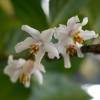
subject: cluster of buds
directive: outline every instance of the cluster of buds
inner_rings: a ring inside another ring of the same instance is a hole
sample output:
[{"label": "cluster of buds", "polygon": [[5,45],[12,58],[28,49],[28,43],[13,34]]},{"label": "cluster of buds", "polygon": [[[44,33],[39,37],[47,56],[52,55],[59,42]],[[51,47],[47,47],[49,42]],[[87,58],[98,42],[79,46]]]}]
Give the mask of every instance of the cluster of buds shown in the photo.
[{"label": "cluster of buds", "polygon": [[[16,82],[18,79],[26,86],[24,87],[29,87],[32,75],[34,75],[39,83],[42,84],[43,82],[43,73],[45,73],[46,72],[44,67],[41,63],[41,61],[46,52],[47,53],[49,58],[52,59],[56,58],[59,59],[61,54],[64,59],[64,64],[65,68],[70,68],[71,66],[70,59],[70,55],[72,56],[77,53],[78,57],[82,57],[84,56],[82,52],[81,47],[84,46],[84,41],[91,39],[97,38],[98,36],[94,31],[84,30],[81,28],[86,25],[88,21],[88,19],[86,16],[81,23],[78,17],[79,16],[76,16],[72,17],[68,20],[67,25],[63,25],[61,24],[57,27],[52,28],[45,30],[41,32],[27,25],[22,25],[21,29],[29,34],[30,36],[28,37],[23,41],[19,43],[15,46],[15,49],[16,53],[19,53],[23,51],[28,49],[35,59],[33,60],[27,60],[23,59],[13,60],[13,56],[9,56],[8,63],[8,64],[4,70],[4,73],[8,75],[10,78],[12,82]],[[52,41],[52,37],[53,37],[58,40],[56,43],[53,43]]]}]

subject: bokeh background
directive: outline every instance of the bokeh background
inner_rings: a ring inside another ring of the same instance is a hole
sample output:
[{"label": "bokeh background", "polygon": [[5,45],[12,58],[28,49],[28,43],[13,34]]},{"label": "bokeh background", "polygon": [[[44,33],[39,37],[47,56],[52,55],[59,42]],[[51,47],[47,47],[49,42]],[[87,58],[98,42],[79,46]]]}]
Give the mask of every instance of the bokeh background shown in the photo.
[{"label": "bokeh background", "polygon": [[[27,24],[41,31],[48,28],[57,26],[60,24],[66,24],[67,20],[71,17],[77,15],[79,15],[80,19],[81,19],[86,16],[89,18],[89,22],[87,26],[84,27],[90,29],[97,31],[95,32],[100,33],[100,0],[0,0],[0,100],[90,100],[91,97],[83,90],[82,90],[81,86],[85,84],[99,84],[100,82],[100,77],[99,79],[100,73],[100,56],[98,55],[93,55],[89,54],[85,56],[85,57],[81,59],[76,57],[71,57],[72,68],[70,69],[65,69],[63,65],[63,58],[62,58],[58,60],[51,60],[49,59],[45,56],[42,62],[45,66],[47,72],[44,76],[44,82],[43,86],[39,86],[33,79],[31,87],[28,89],[24,88],[24,86],[18,82],[15,84],[11,83],[9,77],[3,74],[3,70],[7,63],[7,59],[10,54],[12,54],[17,58],[21,57],[22,58],[28,58],[30,55],[26,52],[16,55],[14,49],[15,44],[23,40],[27,37],[26,33],[21,31],[21,25],[26,24]],[[99,41],[100,39],[96,39],[95,43],[100,43]],[[91,43],[89,40],[87,43]]]}]

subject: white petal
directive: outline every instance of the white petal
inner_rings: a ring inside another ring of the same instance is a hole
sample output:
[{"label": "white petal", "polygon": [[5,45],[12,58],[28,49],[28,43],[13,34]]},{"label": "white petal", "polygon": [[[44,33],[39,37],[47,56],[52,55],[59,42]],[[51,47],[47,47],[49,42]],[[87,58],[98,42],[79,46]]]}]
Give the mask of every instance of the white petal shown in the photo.
[{"label": "white petal", "polygon": [[68,31],[66,31],[69,36],[71,36],[75,33],[79,32],[82,28],[82,27],[81,23],[77,23],[69,25],[68,25],[66,30]]},{"label": "white petal", "polygon": [[30,34],[34,39],[38,40],[40,35],[40,32],[37,30],[27,25],[22,25],[21,29],[26,32]]},{"label": "white petal", "polygon": [[73,31],[73,33],[75,33],[81,30],[82,28],[81,23],[78,23],[74,25],[72,29]]},{"label": "white petal", "polygon": [[79,16],[76,16],[72,17],[68,20],[67,25],[71,25],[77,23],[81,22],[80,21],[78,17]]},{"label": "white petal", "polygon": [[42,32],[40,36],[43,41],[51,41],[54,31],[55,33],[55,28],[50,28],[52,29],[48,29],[43,31]]},{"label": "white petal", "polygon": [[25,87],[28,88],[30,87],[30,82],[31,74],[28,75],[29,81],[26,81],[24,84]]},{"label": "white petal", "polygon": [[39,51],[35,56],[35,62],[39,64],[40,62],[41,64],[41,61],[45,53],[45,50],[41,47]]},{"label": "white petal", "polygon": [[66,33],[67,33],[66,29],[66,25],[64,25],[60,24],[59,27],[58,26],[55,30],[54,36],[56,39],[60,39],[64,38]]},{"label": "white petal", "polygon": [[36,61],[34,62],[34,66],[32,72],[33,74],[35,70],[38,70],[44,73],[46,72],[46,71],[44,67],[45,66],[40,63],[37,63]]},{"label": "white petal", "polygon": [[9,75],[10,71],[9,69],[9,65],[7,65],[4,69],[4,74],[5,74]]},{"label": "white petal", "polygon": [[[21,71],[21,67],[25,64],[25,60],[24,59],[20,59],[18,60],[14,60],[7,63],[9,64],[5,67],[4,72],[5,74],[9,76],[12,82],[16,82],[19,77],[20,71]],[[11,55],[8,60],[11,59],[12,60],[13,59]]]},{"label": "white petal", "polygon": [[82,26],[85,26],[88,22],[88,17],[85,17],[82,22]]},{"label": "white petal", "polygon": [[48,57],[51,59],[54,59],[55,57],[52,53],[48,53]]},{"label": "white petal", "polygon": [[14,61],[7,65],[4,70],[4,73],[8,75],[10,74],[12,76],[17,67],[17,65],[18,61],[16,61],[18,60]]},{"label": "white petal", "polygon": [[56,32],[62,34],[66,33],[66,25],[59,24],[59,26],[60,27],[56,28]]},{"label": "white petal", "polygon": [[22,67],[26,62],[26,60],[20,58],[18,61],[18,67]]},{"label": "white petal", "polygon": [[13,61],[13,56],[11,54],[8,58],[8,64],[11,64]]},{"label": "white petal", "polygon": [[27,82],[23,85],[27,88],[31,87],[30,86],[30,82]]},{"label": "white petal", "polygon": [[30,47],[34,41],[31,37],[26,38],[24,41],[23,41],[19,43],[15,46],[15,49],[16,53],[22,52],[23,51],[29,48],[30,48]]},{"label": "white petal", "polygon": [[78,57],[83,58],[81,57],[85,57],[84,56],[80,49],[82,46],[82,44],[80,44],[77,42],[75,46],[76,46],[77,53]]},{"label": "white petal", "polygon": [[98,37],[98,33],[97,35],[94,31],[90,31],[86,30],[87,31],[81,31],[80,33],[84,40],[86,40],[96,38]]},{"label": "white petal", "polygon": [[[20,70],[16,70],[16,68],[17,67],[13,66],[9,67],[11,66],[6,66],[4,70],[4,73],[9,76],[11,81],[14,83],[18,80],[20,72]],[[14,68],[12,67],[16,67]]]},{"label": "white petal", "polygon": [[44,47],[46,52],[48,53],[49,58],[54,58],[55,57],[59,58],[59,54],[58,51],[55,46],[51,43],[45,43]]},{"label": "white petal", "polygon": [[59,54],[61,54],[64,50],[64,45],[59,43],[56,43],[55,45],[57,49]]},{"label": "white petal", "polygon": [[43,64],[40,64],[39,67],[40,71],[44,73],[46,72],[46,71]]},{"label": "white petal", "polygon": [[34,75],[40,85],[44,84],[43,83],[43,76],[41,72],[37,70],[34,72]]},{"label": "white petal", "polygon": [[64,59],[64,67],[66,68],[70,68],[71,66],[69,54],[68,54],[64,51],[62,54],[62,55]]},{"label": "white petal", "polygon": [[20,75],[20,70],[17,71],[11,76],[10,77],[11,82],[15,83],[18,79]]},{"label": "white petal", "polygon": [[65,43],[64,44],[68,46],[70,45],[74,45],[74,42],[72,37],[67,37]]}]

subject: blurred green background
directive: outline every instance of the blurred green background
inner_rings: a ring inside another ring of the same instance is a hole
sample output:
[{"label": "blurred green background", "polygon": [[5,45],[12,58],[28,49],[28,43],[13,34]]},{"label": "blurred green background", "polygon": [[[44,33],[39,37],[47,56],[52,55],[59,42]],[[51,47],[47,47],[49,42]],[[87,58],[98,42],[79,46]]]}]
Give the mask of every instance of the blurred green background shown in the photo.
[{"label": "blurred green background", "polygon": [[[26,32],[22,32],[20,28],[22,24],[27,24],[41,31],[50,27],[54,27],[57,26],[62,23],[62,24],[66,24],[67,20],[71,17],[77,15],[79,15],[80,19],[81,19],[85,16],[89,17],[89,22],[86,28],[95,30],[98,33],[100,33],[100,27],[99,29],[100,23],[100,10],[99,12],[100,6],[100,0],[49,0],[49,15],[45,15],[43,8],[47,10],[46,6],[42,7],[43,2],[47,1],[45,0],[0,0],[0,100],[89,100],[90,98],[80,87],[85,81],[83,83],[83,78],[81,78],[80,71],[81,64],[83,63],[84,59],[81,59],[76,57],[72,57],[71,60],[72,64],[72,68],[70,69],[65,69],[63,65],[63,59],[57,60],[51,60],[49,59],[45,56],[42,62],[45,66],[47,72],[44,76],[44,82],[43,86],[38,86],[35,81],[32,81],[32,85],[29,89],[25,89],[24,86],[19,83],[19,82],[15,84],[12,84],[7,76],[3,74],[3,70],[5,66],[7,63],[7,59],[9,54],[14,54],[17,58],[20,57],[26,57],[30,56],[26,54],[26,52],[16,55],[14,49],[15,44],[23,40],[28,35],[24,33]],[[88,81],[91,82],[95,82],[92,77],[92,81]],[[86,82],[88,82],[85,78]]]}]

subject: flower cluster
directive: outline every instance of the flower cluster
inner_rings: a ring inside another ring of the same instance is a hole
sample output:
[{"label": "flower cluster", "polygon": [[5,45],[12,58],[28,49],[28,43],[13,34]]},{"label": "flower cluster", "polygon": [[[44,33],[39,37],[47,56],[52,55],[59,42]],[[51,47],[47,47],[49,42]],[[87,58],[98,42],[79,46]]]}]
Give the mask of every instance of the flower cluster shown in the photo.
[{"label": "flower cluster", "polygon": [[[84,44],[84,41],[90,39],[97,38],[98,36],[94,31],[84,30],[81,28],[86,25],[88,21],[88,19],[86,16],[81,23],[78,17],[79,16],[75,16],[73,17],[72,17],[68,20],[67,25],[63,25],[61,24],[57,27],[48,29],[41,32],[27,25],[22,25],[21,29],[30,35],[29,37],[28,37],[23,41],[19,43],[15,46],[15,49],[16,53],[19,53],[27,49],[29,50],[32,55],[34,55],[35,59],[36,60],[30,60],[21,59],[15,60],[14,61],[13,56],[9,56],[8,63],[8,64],[4,70],[4,73],[8,75],[10,78],[12,82],[16,82],[18,78],[25,86],[25,87],[29,87],[30,86],[31,76],[34,75],[34,76],[41,85],[43,82],[43,78],[42,73],[45,73],[45,69],[43,65],[42,66],[41,61],[46,52],[47,52],[49,58],[54,60],[55,56],[58,60],[60,57],[59,55],[61,54],[64,59],[64,64],[65,68],[70,68],[71,66],[70,59],[70,55],[72,56],[77,53],[78,57],[83,57],[83,55],[80,49]],[[52,41],[52,37],[53,37],[59,41],[57,43],[53,43]]]}]

